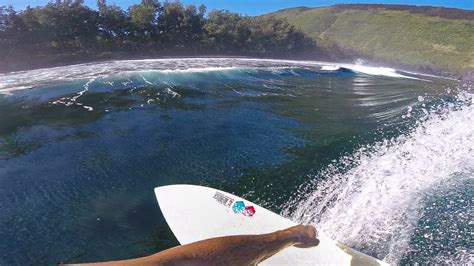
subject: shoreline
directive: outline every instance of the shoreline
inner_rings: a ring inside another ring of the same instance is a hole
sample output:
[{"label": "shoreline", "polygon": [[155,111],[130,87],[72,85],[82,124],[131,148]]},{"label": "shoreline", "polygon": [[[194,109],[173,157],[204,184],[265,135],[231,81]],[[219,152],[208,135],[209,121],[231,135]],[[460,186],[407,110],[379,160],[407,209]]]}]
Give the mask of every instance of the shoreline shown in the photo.
[{"label": "shoreline", "polygon": [[[175,58],[179,59],[186,58],[246,58],[269,59],[285,59],[302,60],[303,56],[283,57],[260,56],[255,54],[236,54],[232,53],[226,54],[205,54],[207,53],[199,54],[185,54],[181,53],[173,54],[173,53],[165,55],[161,54],[144,54],[110,53],[100,55],[83,54],[65,55],[61,55],[54,57],[49,57],[48,60],[38,57],[19,58],[20,63],[16,63],[12,64],[0,62],[0,74],[6,74],[15,72],[35,70],[39,69],[75,65],[81,64],[96,63],[117,60],[135,60],[158,59],[171,59]],[[24,62],[20,62],[24,60],[30,60],[34,59],[28,63]],[[324,56],[319,59],[329,59]],[[310,56],[315,60],[314,56]]]}]

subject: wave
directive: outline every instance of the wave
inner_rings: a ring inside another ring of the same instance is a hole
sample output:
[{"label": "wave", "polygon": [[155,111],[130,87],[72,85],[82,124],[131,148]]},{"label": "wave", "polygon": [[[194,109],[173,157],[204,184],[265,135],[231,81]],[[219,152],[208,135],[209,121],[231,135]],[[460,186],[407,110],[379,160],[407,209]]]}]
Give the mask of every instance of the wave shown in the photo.
[{"label": "wave", "polygon": [[360,65],[345,65],[344,68],[346,68],[355,72],[361,73],[369,75],[380,76],[390,77],[397,78],[404,78],[422,80],[419,78],[405,75],[398,73],[396,69],[384,67],[375,67]]},{"label": "wave", "polygon": [[[474,173],[474,94],[462,91],[455,102],[445,102],[440,106],[426,111],[426,115],[409,133],[396,138],[386,140],[360,149],[356,153],[330,165],[317,176],[313,177],[314,183],[300,190],[300,197],[288,203],[284,214],[301,223],[312,223],[334,239],[350,246],[358,248],[394,264],[399,262],[410,247],[410,240],[425,207],[427,197],[448,190],[456,183],[462,180],[471,179]],[[448,214],[454,221],[458,218],[455,211],[451,210]]]},{"label": "wave", "polygon": [[323,65],[321,68],[322,71],[337,71],[341,69],[341,67],[336,65]]},{"label": "wave", "polygon": [[[403,72],[411,75],[400,74],[402,72],[392,68],[367,66],[354,64],[355,65],[341,64],[336,64],[332,65],[321,65],[321,71],[335,72],[342,71],[349,71],[354,73],[358,73],[375,76],[380,76],[396,78],[403,78],[421,80],[426,81],[430,80],[420,78],[415,76],[415,73]],[[432,76],[430,77],[436,78],[436,76]]]},{"label": "wave", "polygon": [[222,73],[234,71],[271,71],[285,68],[289,69],[302,68],[306,68],[315,71],[338,71],[343,68],[348,69],[356,73],[361,73],[369,75],[392,77],[393,78],[418,78],[414,76],[404,75],[393,69],[387,68],[365,66],[313,61],[278,60],[268,59],[236,58],[181,58],[179,59],[162,59],[128,60],[98,62],[32,70],[15,72],[0,74],[0,94],[8,94],[18,90],[23,90],[38,87],[80,80],[87,80],[114,76],[123,77],[137,73],[145,73],[150,72],[166,74],[185,74],[207,73],[211,72]]}]

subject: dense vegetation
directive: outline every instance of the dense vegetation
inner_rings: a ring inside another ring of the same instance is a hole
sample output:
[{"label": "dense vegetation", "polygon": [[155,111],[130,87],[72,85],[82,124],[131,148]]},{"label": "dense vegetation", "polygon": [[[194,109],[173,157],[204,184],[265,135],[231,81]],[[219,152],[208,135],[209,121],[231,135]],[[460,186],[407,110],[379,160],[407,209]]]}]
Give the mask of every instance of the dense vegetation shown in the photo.
[{"label": "dense vegetation", "polygon": [[177,55],[208,54],[227,54],[277,56],[293,56],[297,54],[315,52],[316,48],[313,41],[284,20],[272,17],[262,17],[254,18],[242,16],[228,11],[215,10],[207,13],[204,4],[198,7],[191,5],[185,6],[178,1],[161,3],[156,0],[144,0],[124,10],[115,5],[107,5],[105,0],[98,0],[97,11],[85,5],[80,1],[58,0],[43,7],[30,8],[19,12],[10,7],[0,7],[0,69],[7,70],[22,62],[34,63],[36,59],[41,65],[48,61],[71,61],[74,57],[91,59],[114,54],[131,55]]},{"label": "dense vegetation", "polygon": [[183,5],[178,1],[161,3],[156,0],[143,0],[123,11],[119,6],[106,4],[105,0],[98,0],[96,10],[84,5],[81,0],[57,0],[42,7],[28,8],[18,12],[10,7],[0,7],[0,71],[29,68],[60,63],[67,63],[105,58],[126,58],[163,56],[214,55],[242,55],[276,57],[303,57],[307,59],[326,59],[350,61],[359,58],[387,65],[440,74],[457,75],[468,72],[474,77],[474,11],[446,8],[423,7],[403,5],[377,5],[355,4],[316,8],[302,7],[287,9],[259,17],[249,17],[223,10],[206,11],[206,6]]},{"label": "dense vegetation", "polygon": [[416,70],[429,71],[438,73],[459,74],[474,69],[474,11],[445,8],[423,7],[400,5],[357,5],[339,5],[321,8],[292,8],[273,13],[268,16],[285,19],[312,38],[329,53],[337,58],[341,56],[347,58],[361,57],[374,61]]}]

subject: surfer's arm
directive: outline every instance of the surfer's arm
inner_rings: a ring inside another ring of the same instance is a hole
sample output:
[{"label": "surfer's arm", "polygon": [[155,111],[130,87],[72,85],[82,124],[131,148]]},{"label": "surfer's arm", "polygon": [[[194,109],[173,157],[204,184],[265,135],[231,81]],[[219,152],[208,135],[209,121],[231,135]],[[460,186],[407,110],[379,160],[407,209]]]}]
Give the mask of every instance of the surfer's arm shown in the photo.
[{"label": "surfer's arm", "polygon": [[172,248],[146,257],[128,260],[99,263],[97,264],[102,266],[107,265],[254,265],[270,257],[285,248],[290,246],[294,246],[304,248],[316,246],[320,243],[317,237],[316,229],[310,225],[297,225],[284,230],[277,231],[272,233],[259,235],[242,235],[221,237],[204,240]]}]

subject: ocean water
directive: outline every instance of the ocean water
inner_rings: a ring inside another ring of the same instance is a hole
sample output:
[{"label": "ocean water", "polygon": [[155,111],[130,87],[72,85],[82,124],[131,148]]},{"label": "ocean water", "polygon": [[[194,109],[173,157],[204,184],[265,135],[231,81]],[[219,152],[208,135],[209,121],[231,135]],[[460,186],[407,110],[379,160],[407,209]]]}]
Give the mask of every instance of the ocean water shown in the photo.
[{"label": "ocean water", "polygon": [[468,264],[473,262],[474,126],[473,88],[456,81],[383,68],[322,62],[224,58],[174,59],[113,61],[0,74],[0,265],[49,264],[117,260],[147,255],[178,244],[161,215],[152,189],[157,186],[182,183],[196,184],[220,188],[253,201],[298,222],[311,223],[334,239],[392,264]]}]

